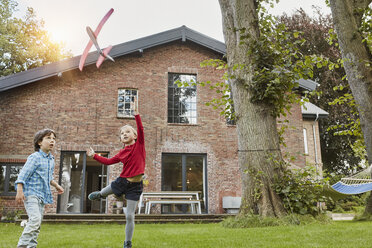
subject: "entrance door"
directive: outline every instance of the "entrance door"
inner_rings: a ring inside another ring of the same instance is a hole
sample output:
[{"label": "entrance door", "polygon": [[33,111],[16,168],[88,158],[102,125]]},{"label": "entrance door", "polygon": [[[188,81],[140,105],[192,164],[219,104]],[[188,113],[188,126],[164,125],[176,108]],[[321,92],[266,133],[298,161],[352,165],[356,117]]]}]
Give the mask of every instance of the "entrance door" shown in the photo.
[{"label": "entrance door", "polygon": [[[162,154],[162,191],[201,191],[200,199],[203,200],[202,205],[202,212],[207,213],[206,180],[206,155],[200,154]],[[165,205],[162,208],[162,213],[190,213],[191,211],[190,206],[181,204],[174,207]]]},{"label": "entrance door", "polygon": [[[64,192],[62,195],[58,195],[57,213],[106,213],[106,199],[102,199],[101,201],[92,202],[86,197],[93,191],[99,190],[107,185],[107,167],[106,167],[92,159],[87,157],[85,152],[61,152],[60,175],[59,184],[64,188]],[[101,154],[102,155],[107,157],[107,153]]]}]

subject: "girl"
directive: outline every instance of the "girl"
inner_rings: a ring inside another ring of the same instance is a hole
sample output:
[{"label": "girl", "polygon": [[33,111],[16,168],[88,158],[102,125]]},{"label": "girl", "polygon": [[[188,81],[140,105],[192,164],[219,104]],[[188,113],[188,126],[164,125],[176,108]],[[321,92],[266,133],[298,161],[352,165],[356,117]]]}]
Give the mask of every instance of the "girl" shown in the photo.
[{"label": "girl", "polygon": [[137,110],[137,102],[135,98],[134,107],[134,112],[137,128],[137,132],[132,126],[128,125],[123,126],[120,130],[120,140],[124,143],[124,148],[120,150],[118,154],[111,158],[107,158],[97,155],[91,147],[87,151],[87,155],[92,157],[97,161],[103,164],[108,165],[114,164],[119,162],[123,162],[123,168],[119,177],[109,185],[100,191],[93,192],[87,197],[91,200],[99,200],[106,197],[111,194],[115,194],[118,198],[124,194],[127,201],[126,216],[125,239],[124,248],[128,248],[132,247],[132,242],[131,242],[134,230],[134,219],[136,206],[143,190],[143,184],[142,179],[144,174],[146,153],[145,151],[144,134],[143,128],[140,116]]}]

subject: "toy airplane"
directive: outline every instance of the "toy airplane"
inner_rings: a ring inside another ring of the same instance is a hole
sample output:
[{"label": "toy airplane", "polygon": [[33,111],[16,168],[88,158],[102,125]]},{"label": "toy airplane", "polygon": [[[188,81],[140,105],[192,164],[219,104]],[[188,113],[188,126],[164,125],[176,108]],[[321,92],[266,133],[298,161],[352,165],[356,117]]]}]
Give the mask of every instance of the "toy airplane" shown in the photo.
[{"label": "toy airplane", "polygon": [[80,59],[79,66],[80,71],[82,71],[85,63],[85,61],[92,46],[94,44],[98,51],[100,55],[96,63],[98,69],[103,62],[104,61],[106,57],[107,58],[114,62],[114,59],[110,56],[108,54],[112,48],[112,46],[111,45],[106,48],[102,50],[99,46],[97,41],[97,37],[103,26],[109,17],[110,17],[114,10],[112,7],[103,18],[99,24],[94,32],[93,32],[91,28],[89,27],[86,28],[88,34],[90,38],[90,40],[87,45]]}]

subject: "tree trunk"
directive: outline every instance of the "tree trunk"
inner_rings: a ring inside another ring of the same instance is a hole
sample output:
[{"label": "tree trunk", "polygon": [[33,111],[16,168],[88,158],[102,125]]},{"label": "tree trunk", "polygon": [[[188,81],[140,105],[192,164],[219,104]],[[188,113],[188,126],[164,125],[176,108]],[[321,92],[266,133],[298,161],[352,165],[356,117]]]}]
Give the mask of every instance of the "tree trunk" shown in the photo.
[{"label": "tree trunk", "polygon": [[[219,0],[223,19],[223,26],[224,34],[227,50],[227,59],[230,75],[234,76],[230,81],[232,95],[234,103],[238,136],[238,149],[239,163],[242,179],[242,204],[240,210],[241,214],[253,213],[265,216],[282,216],[285,212],[282,201],[272,188],[273,177],[279,168],[276,168],[273,162],[267,158],[272,157],[279,161],[282,160],[276,123],[276,118],[271,115],[272,107],[264,104],[255,104],[250,101],[252,94],[246,85],[251,83],[253,72],[249,57],[247,56],[248,44],[240,44],[239,32],[235,30],[244,28],[250,33],[253,38],[259,38],[259,29],[257,19],[257,12],[254,0]],[[246,65],[246,69],[232,70],[233,66],[237,64]]]},{"label": "tree trunk", "polygon": [[[334,23],[340,47],[345,69],[350,87],[352,91],[359,113],[361,128],[363,132],[368,158],[370,162],[372,158],[372,70],[364,65],[368,62],[371,63],[372,57],[371,52],[364,42],[362,43],[363,37],[359,30],[361,23],[362,14],[359,10],[366,8],[372,1],[372,0],[330,0],[331,9]],[[372,194],[365,209],[366,213],[372,213]]]}]

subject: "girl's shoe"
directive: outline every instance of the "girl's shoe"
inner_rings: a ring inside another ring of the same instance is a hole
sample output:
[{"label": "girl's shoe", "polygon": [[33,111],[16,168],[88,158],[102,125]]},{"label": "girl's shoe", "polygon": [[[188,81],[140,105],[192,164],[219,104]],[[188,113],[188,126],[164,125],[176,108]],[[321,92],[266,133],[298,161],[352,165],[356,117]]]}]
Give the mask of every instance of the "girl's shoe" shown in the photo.
[{"label": "girl's shoe", "polygon": [[100,200],[102,197],[100,193],[100,191],[97,191],[93,192],[88,195],[88,199],[92,201],[96,200]]},{"label": "girl's shoe", "polygon": [[125,241],[124,244],[124,248],[132,248],[132,242],[130,241]]}]

